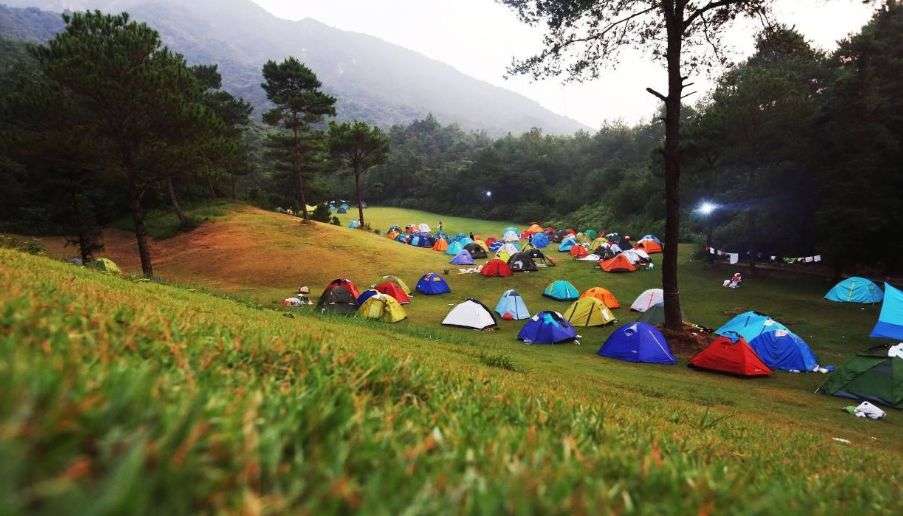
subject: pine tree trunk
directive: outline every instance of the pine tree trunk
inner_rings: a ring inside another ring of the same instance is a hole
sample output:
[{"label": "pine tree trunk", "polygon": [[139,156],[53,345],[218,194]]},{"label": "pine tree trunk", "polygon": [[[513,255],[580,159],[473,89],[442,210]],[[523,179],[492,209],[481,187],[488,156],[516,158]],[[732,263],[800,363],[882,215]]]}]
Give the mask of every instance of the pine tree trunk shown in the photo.
[{"label": "pine tree trunk", "polygon": [[77,241],[80,256],[83,265],[87,265],[93,258],[93,242],[90,236],[90,232],[83,208],[74,189],[70,197],[77,224]]},{"label": "pine tree trunk", "polygon": [[177,197],[172,178],[168,177],[166,181],[171,203],[180,222],[180,226],[184,228],[189,226],[190,222],[187,216],[181,207]]},{"label": "pine tree trunk", "polygon": [[307,211],[307,207],[304,182],[301,159],[301,147],[299,131],[296,126],[293,130],[294,146],[293,153],[295,170],[298,182],[299,194],[300,209],[302,212],[304,221],[310,220]]},{"label": "pine tree trunk", "polygon": [[680,195],[679,191],[680,173],[680,123],[683,80],[681,73],[681,54],[683,23],[683,10],[674,6],[675,12],[667,13],[667,46],[668,92],[665,104],[665,133],[664,154],[666,217],[662,270],[662,284],[664,297],[665,325],[669,330],[682,330],[682,323],[678,277],[678,252],[680,209]]},{"label": "pine tree trunk", "polygon": [[362,204],[362,196],[360,183],[361,173],[359,165],[355,165],[355,182],[356,196],[359,215],[359,222],[362,229],[364,226],[364,214]]},{"label": "pine tree trunk", "polygon": [[144,214],[141,199],[142,195],[135,182],[135,178],[130,173],[129,182],[129,203],[134,225],[137,244],[143,275],[147,278],[153,278],[153,270],[151,254],[148,246],[146,229],[144,223]]}]

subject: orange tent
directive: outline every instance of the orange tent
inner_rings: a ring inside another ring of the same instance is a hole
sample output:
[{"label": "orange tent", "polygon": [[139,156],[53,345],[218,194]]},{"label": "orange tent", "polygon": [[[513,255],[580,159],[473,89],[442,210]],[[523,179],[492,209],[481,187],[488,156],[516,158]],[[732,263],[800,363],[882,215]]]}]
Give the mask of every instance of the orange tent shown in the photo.
[{"label": "orange tent", "polygon": [[432,248],[434,251],[445,252],[448,248],[448,244],[445,239],[441,238],[438,238],[435,242]]},{"label": "orange tent", "polygon": [[620,303],[613,293],[606,289],[601,287],[594,287],[584,291],[579,298],[591,297],[603,302],[608,308],[613,309],[620,308]]},{"label": "orange tent", "polygon": [[619,254],[608,260],[601,261],[600,266],[604,272],[635,272],[637,269],[624,254]]},{"label": "orange tent", "polygon": [[584,246],[580,245],[573,245],[570,250],[570,255],[575,258],[581,258],[586,256],[590,253]]},{"label": "orange tent", "polygon": [[537,224],[534,223],[525,230],[525,233],[530,234],[534,234],[543,232],[543,228]]},{"label": "orange tent", "polygon": [[635,246],[642,249],[648,254],[662,253],[662,245],[651,239],[643,239]]}]

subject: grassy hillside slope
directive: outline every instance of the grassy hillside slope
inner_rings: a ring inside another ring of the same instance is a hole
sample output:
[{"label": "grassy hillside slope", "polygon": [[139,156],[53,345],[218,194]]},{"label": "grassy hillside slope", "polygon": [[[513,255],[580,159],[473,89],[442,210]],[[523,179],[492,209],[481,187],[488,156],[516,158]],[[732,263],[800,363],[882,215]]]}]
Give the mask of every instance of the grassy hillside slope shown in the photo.
[{"label": "grassy hillside slope", "polygon": [[[337,512],[364,508],[372,512],[618,512],[831,513],[900,512],[899,446],[892,442],[897,423],[871,423],[849,418],[824,422],[817,398],[797,392],[792,401],[780,387],[698,374],[694,376],[697,397],[678,395],[659,369],[619,365],[573,351],[577,346],[550,348],[519,347],[537,358],[525,373],[486,366],[485,354],[494,350],[481,335],[440,329],[430,337],[415,325],[389,327],[357,321],[284,314],[169,286],[126,280],[0,249],[0,494],[1,513],[84,513],[87,509],[179,513],[198,511],[286,511]],[[727,402],[755,397],[797,406],[797,425],[786,414],[749,412]],[[852,444],[833,442],[833,435],[848,437]]]},{"label": "grassy hillside slope", "polygon": [[[554,386],[563,397],[591,402],[620,399],[626,402],[658,397],[665,405],[676,400],[703,407],[720,408],[735,417],[741,414],[799,430],[852,439],[869,446],[903,448],[892,436],[901,430],[903,422],[892,414],[889,422],[877,424],[854,420],[840,410],[847,402],[813,393],[824,379],[824,375],[778,373],[772,378],[750,381],[692,371],[685,367],[690,352],[678,350],[682,363],[672,367],[633,365],[598,358],[594,353],[617,325],[580,329],[582,344],[550,347],[525,345],[515,340],[522,323],[502,321],[496,331],[483,333],[444,328],[439,324],[452,305],[473,296],[492,308],[503,291],[516,287],[533,313],[545,309],[564,311],[569,304],[542,297],[543,288],[554,279],[567,278],[580,290],[602,285],[616,294],[624,307],[613,312],[621,324],[637,318],[628,308],[637,294],[660,285],[659,273],[605,274],[591,263],[574,261],[564,253],[548,252],[560,263],[557,267],[503,279],[456,273],[458,268],[448,265],[448,255],[396,243],[371,233],[323,224],[303,225],[295,218],[240,205],[192,232],[153,243],[157,272],[168,281],[228,294],[272,308],[299,285],[309,285],[315,296],[334,277],[348,277],[363,289],[386,274],[396,274],[413,286],[423,272],[451,270],[447,278],[454,293],[442,296],[418,296],[406,309],[409,319],[384,329],[387,335],[406,334],[430,341],[430,350],[467,344],[473,356],[500,360],[523,372],[516,381]],[[809,342],[823,364],[836,364],[871,344],[866,338],[879,308],[832,304],[820,299],[828,285],[816,280],[783,280],[751,278],[738,290],[722,289],[722,276],[691,260],[689,247],[681,255],[683,307],[686,318],[709,327],[718,327],[734,312],[753,308],[782,320]],[[506,223],[447,218],[440,215],[389,208],[372,208],[366,213],[378,226],[443,220],[450,231],[499,232]],[[107,236],[108,253],[129,271],[139,271],[131,235],[111,231]]]}]

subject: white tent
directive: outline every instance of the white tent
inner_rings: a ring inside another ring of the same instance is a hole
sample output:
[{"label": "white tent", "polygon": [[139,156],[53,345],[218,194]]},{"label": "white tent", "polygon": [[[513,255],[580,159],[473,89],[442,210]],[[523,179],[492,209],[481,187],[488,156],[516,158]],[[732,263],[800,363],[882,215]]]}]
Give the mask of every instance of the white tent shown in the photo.
[{"label": "white tent", "polygon": [[520,240],[520,239],[519,235],[515,232],[510,230],[505,232],[502,238],[503,241],[508,242],[515,242]]},{"label": "white tent", "polygon": [[422,223],[417,226],[417,229],[421,232],[429,233],[430,231],[430,227],[428,224]]},{"label": "white tent", "polygon": [[515,254],[519,252],[516,246],[510,243],[505,243],[498,249],[497,253],[506,253],[510,256]]},{"label": "white tent", "polygon": [[631,310],[641,312],[645,312],[653,306],[663,302],[663,289],[649,289],[644,292],[635,300],[631,306]]},{"label": "white tent", "polygon": [[599,255],[595,254],[590,254],[583,257],[576,259],[579,261],[598,261],[602,258]]},{"label": "white tent", "polygon": [[625,251],[620,254],[624,254],[632,264],[635,264],[641,260],[649,260],[649,255],[644,251],[640,249],[630,249]]},{"label": "white tent", "polygon": [[477,300],[469,299],[457,305],[450,311],[442,322],[443,325],[477,329],[480,330],[496,326],[496,321],[490,310],[484,305]]}]

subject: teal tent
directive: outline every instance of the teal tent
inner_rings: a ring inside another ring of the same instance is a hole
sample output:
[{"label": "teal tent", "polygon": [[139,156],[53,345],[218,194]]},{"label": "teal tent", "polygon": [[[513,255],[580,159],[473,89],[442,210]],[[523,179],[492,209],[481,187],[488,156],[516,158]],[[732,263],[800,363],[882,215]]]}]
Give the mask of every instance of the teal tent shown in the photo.
[{"label": "teal tent", "polygon": [[889,284],[885,283],[885,294],[879,318],[870,335],[873,338],[883,338],[898,341],[903,341],[903,292]]},{"label": "teal tent", "polygon": [[575,287],[567,280],[557,280],[553,282],[544,290],[543,295],[550,298],[561,301],[572,301],[579,298],[579,293]]},{"label": "teal tent", "polygon": [[883,300],[883,293],[879,286],[870,280],[862,277],[850,277],[838,283],[824,296],[826,300],[834,302],[849,303],[860,303],[864,304],[879,303]]}]

